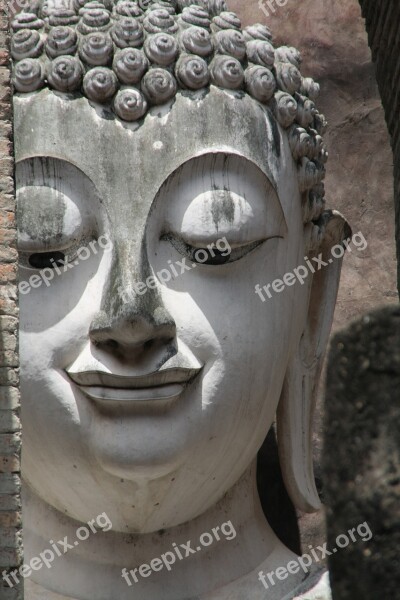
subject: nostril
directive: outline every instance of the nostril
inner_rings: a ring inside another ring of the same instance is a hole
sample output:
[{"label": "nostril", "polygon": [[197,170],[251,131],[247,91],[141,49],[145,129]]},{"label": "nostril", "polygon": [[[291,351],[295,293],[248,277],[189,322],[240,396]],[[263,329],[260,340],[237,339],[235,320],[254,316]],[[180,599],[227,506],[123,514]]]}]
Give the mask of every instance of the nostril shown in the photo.
[{"label": "nostril", "polygon": [[102,345],[104,345],[102,346],[111,351],[113,351],[118,350],[120,346],[119,342],[113,339],[108,339],[110,340],[106,340]]},{"label": "nostril", "polygon": [[144,350],[149,350],[154,345],[155,339],[153,338],[150,339],[144,342],[143,347]]},{"label": "nostril", "polygon": [[99,337],[97,340],[95,336],[91,336],[91,341],[93,345],[97,348],[101,348],[106,350],[110,352],[117,352],[120,348],[120,343],[114,339],[110,338]]},{"label": "nostril", "polygon": [[158,305],[155,310],[150,313],[144,310],[139,313],[139,309],[131,306],[128,311],[120,314],[108,316],[103,310],[93,319],[89,333],[91,340],[94,345],[123,358],[127,351],[130,353],[138,351],[157,351],[158,346],[163,347],[174,340],[176,331],[175,323],[167,311]]}]

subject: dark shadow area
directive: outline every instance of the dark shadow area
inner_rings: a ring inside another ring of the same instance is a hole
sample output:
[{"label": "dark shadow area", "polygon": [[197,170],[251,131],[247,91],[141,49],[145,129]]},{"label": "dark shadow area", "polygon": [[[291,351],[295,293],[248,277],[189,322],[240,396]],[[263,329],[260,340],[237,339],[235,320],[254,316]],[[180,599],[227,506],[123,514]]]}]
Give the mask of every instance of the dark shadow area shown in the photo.
[{"label": "dark shadow area", "polygon": [[301,548],[300,533],[298,525],[296,512],[287,492],[284,484],[279,461],[276,436],[273,428],[271,428],[258,454],[257,465],[257,485],[262,507],[266,518],[273,530],[279,538],[287,547],[298,555],[301,555]]}]

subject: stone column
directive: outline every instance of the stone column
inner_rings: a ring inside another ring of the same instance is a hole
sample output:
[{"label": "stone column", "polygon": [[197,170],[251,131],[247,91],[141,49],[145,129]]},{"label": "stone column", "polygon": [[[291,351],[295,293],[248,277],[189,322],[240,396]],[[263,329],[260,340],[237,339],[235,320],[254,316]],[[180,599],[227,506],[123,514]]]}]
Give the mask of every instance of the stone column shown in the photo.
[{"label": "stone column", "polygon": [[21,600],[23,594],[21,585],[9,586],[2,576],[19,567],[22,561],[22,543],[20,485],[20,438],[18,354],[17,262],[15,212],[15,200],[13,174],[12,129],[12,114],[10,88],[9,56],[7,51],[8,23],[6,0],[0,0],[0,596],[1,600]]}]

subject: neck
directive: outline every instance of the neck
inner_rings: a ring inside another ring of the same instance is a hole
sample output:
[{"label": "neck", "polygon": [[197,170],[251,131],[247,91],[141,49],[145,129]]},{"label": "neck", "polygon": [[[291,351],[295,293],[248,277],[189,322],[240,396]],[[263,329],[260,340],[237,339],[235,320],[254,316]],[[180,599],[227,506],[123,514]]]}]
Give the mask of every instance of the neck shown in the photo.
[{"label": "neck", "polygon": [[256,464],[254,463],[245,473],[225,497],[204,514],[179,526],[148,534],[141,535],[97,529],[95,534],[86,523],[84,528],[91,533],[86,540],[80,539],[86,536],[81,523],[67,517],[49,506],[27,487],[24,496],[24,530],[25,564],[29,564],[34,557],[47,556],[48,565],[32,572],[31,579],[45,588],[74,599],[85,600],[107,600],[111,597],[127,600],[134,597],[152,600],[180,600],[209,598],[212,590],[221,589],[220,594],[211,597],[221,599],[233,596],[223,594],[223,587],[231,589],[233,581],[248,579],[247,587],[263,590],[257,576],[259,569],[274,568],[286,563],[294,556],[278,539],[266,521],[261,508],[256,487]]}]

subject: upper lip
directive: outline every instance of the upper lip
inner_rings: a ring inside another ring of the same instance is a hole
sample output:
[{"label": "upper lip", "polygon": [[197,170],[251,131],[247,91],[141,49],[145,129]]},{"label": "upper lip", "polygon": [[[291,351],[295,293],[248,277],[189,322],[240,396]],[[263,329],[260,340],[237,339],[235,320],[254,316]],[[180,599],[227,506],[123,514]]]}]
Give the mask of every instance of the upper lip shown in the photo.
[{"label": "upper lip", "polygon": [[92,386],[125,389],[139,389],[157,387],[170,384],[179,383],[186,383],[195,377],[201,369],[195,368],[185,368],[173,367],[143,375],[133,376],[123,376],[95,370],[76,372],[67,371],[70,378],[77,384],[83,386]]}]

